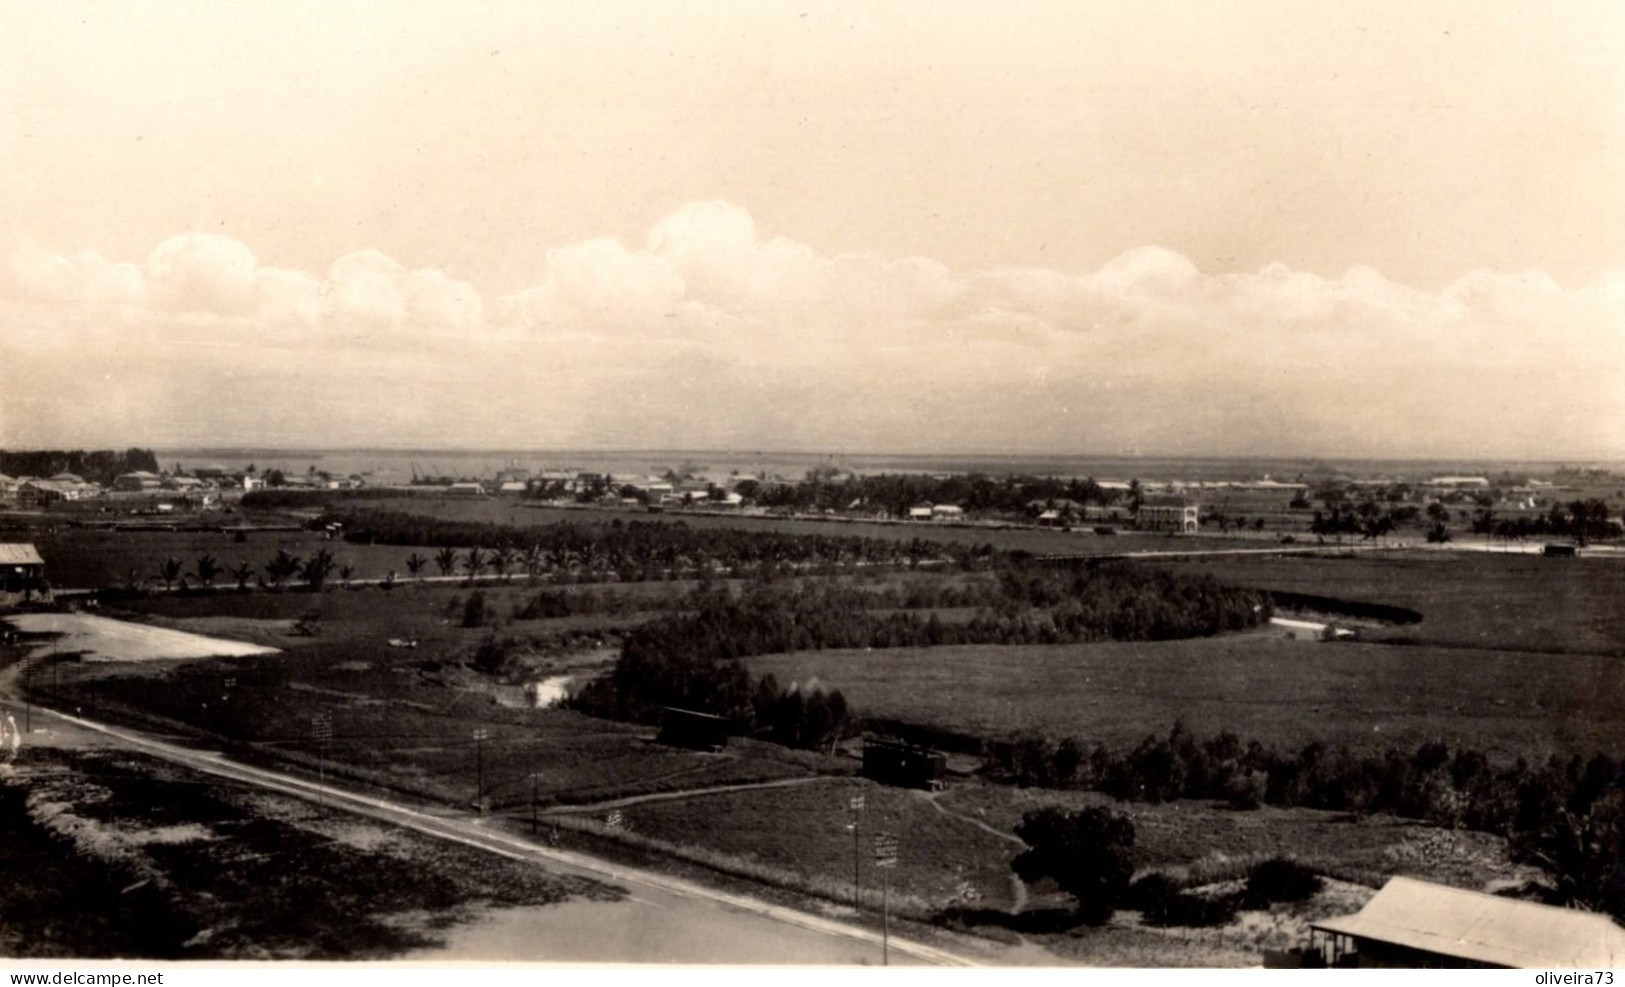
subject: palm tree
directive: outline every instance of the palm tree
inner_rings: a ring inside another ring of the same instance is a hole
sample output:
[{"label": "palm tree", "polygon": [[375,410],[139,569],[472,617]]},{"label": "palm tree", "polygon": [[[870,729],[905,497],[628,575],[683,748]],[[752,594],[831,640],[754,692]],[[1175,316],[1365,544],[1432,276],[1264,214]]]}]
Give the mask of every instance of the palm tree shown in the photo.
[{"label": "palm tree", "polygon": [[301,573],[302,577],[311,589],[319,591],[328,575],[332,572],[335,566],[334,558],[331,552],[324,548],[306,562]]},{"label": "palm tree", "polygon": [[507,542],[501,542],[492,552],[490,556],[490,563],[492,567],[505,583],[509,581],[507,571],[508,566],[512,563],[515,553],[512,547]]},{"label": "palm tree", "polygon": [[428,563],[427,559],[415,552],[413,552],[406,561],[406,565],[411,575],[418,579],[421,583],[421,575],[422,571]]},{"label": "palm tree", "polygon": [[173,583],[182,576],[183,564],[177,559],[169,556],[161,565],[158,572],[159,578],[164,582],[166,591],[172,588]]},{"label": "palm tree", "polygon": [[350,564],[346,563],[339,566],[338,570],[342,584],[347,588],[354,573],[354,567]]},{"label": "palm tree", "polygon": [[244,559],[230,574],[237,580],[237,588],[239,592],[246,592],[248,580],[254,575],[254,567]]},{"label": "palm tree", "polygon": [[205,554],[197,559],[195,573],[196,577],[201,585],[207,588],[212,586],[213,582],[222,571],[222,567],[212,554]]},{"label": "palm tree", "polygon": [[299,571],[301,563],[299,557],[291,555],[284,549],[279,549],[276,556],[265,567],[266,575],[270,578],[273,588],[280,588],[284,582]]},{"label": "palm tree", "polygon": [[469,576],[470,583],[477,577],[486,563],[485,557],[478,546],[469,549],[464,559],[463,565]]},{"label": "palm tree", "polygon": [[542,567],[544,560],[544,551],[539,543],[531,543],[525,548],[521,561],[529,579],[534,582]]},{"label": "palm tree", "polygon": [[449,576],[455,568],[458,560],[458,553],[454,548],[445,547],[435,554],[434,561],[439,570],[442,577]]}]

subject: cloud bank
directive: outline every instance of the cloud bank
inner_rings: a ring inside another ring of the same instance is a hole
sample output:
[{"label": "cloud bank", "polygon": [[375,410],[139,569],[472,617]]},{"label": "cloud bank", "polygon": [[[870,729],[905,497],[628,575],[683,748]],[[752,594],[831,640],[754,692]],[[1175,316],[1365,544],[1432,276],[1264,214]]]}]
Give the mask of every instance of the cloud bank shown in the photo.
[{"label": "cloud bank", "polygon": [[1016,268],[958,272],[928,258],[826,253],[760,230],[744,208],[718,201],[687,204],[653,225],[642,245],[602,237],[551,248],[532,284],[487,300],[472,285],[436,269],[410,269],[374,248],[345,254],[319,274],[263,265],[243,242],[192,232],[161,242],[142,263],[16,246],[0,259],[0,445],[122,444],[475,445],[485,447],[735,447],[787,449],[1464,456],[1625,457],[1625,271],[1568,287],[1539,272],[1472,271],[1437,289],[1409,287],[1362,266],[1328,277],[1274,263],[1252,273],[1205,273],[1179,253],[1151,245],[1128,250],[1093,272]]}]

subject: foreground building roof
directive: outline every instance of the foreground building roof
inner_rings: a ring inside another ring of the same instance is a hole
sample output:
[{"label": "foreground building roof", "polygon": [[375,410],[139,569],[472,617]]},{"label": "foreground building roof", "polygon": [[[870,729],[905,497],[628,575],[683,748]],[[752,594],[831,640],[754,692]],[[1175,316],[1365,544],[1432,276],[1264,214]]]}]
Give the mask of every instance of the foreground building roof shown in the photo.
[{"label": "foreground building roof", "polygon": [[1625,966],[1625,930],[1605,915],[1555,907],[1454,888],[1397,876],[1389,881],[1357,914],[1311,923],[1312,928],[1484,964],[1507,967],[1609,968]]},{"label": "foreground building roof", "polygon": [[44,565],[43,560],[34,545],[23,543],[0,543],[0,565]]}]

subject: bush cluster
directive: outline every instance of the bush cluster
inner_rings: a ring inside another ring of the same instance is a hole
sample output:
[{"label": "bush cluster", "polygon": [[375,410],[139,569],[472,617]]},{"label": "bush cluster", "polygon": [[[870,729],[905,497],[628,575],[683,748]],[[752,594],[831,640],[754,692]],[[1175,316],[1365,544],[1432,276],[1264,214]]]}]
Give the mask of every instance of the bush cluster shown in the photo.
[{"label": "bush cluster", "polygon": [[1161,802],[1182,798],[1221,799],[1242,810],[1266,804],[1363,813],[1385,812],[1446,826],[1473,829],[1511,837],[1549,829],[1564,815],[1584,816],[1600,796],[1618,786],[1625,777],[1625,762],[1600,752],[1591,757],[1552,758],[1538,767],[1522,759],[1496,768],[1483,751],[1430,741],[1411,751],[1360,752],[1313,741],[1295,752],[1282,752],[1254,741],[1245,744],[1232,732],[1200,739],[1178,722],[1166,736],[1149,736],[1133,748],[1118,751],[1072,738],[1056,741],[1033,734],[988,746],[984,767],[991,778],[1022,786],[1100,790],[1123,800]]}]

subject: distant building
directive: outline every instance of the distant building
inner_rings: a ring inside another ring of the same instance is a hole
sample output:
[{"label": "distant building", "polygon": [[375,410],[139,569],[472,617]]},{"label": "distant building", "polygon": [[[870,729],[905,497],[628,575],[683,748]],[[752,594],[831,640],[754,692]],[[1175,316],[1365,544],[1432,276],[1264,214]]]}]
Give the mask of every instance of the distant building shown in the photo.
[{"label": "distant building", "polygon": [[935,518],[952,520],[962,518],[964,514],[964,510],[960,506],[949,504],[940,504],[932,506],[931,510],[932,516]]},{"label": "distant building", "polygon": [[908,512],[908,517],[912,520],[930,520],[933,516],[933,506],[930,504],[924,504],[911,507]]},{"label": "distant building", "polygon": [[1436,487],[1467,488],[1486,488],[1490,486],[1488,478],[1480,476],[1451,476],[1435,477],[1426,481],[1424,485]]},{"label": "distant building", "polygon": [[528,490],[528,482],[521,480],[507,480],[500,483],[498,493],[506,495],[522,495]]},{"label": "distant building", "polygon": [[1550,543],[1543,546],[1542,555],[1550,557],[1564,557],[1573,558],[1579,556],[1580,550],[1576,545],[1559,543]]},{"label": "distant building", "polygon": [[444,493],[449,496],[484,496],[486,491],[483,485],[477,482],[454,482],[444,489]]},{"label": "distant building", "polygon": [[696,711],[667,707],[662,711],[661,728],[656,742],[664,744],[701,750],[718,750],[725,746],[734,724],[727,718]]},{"label": "distant building", "polygon": [[1195,534],[1198,530],[1200,504],[1181,496],[1171,495],[1145,497],[1136,515],[1137,526],[1142,530]]},{"label": "distant building", "polygon": [[864,743],[862,772],[865,777],[892,786],[933,790],[941,787],[946,770],[946,756],[924,747],[890,741],[869,740]]},{"label": "distant building", "polygon": [[1368,968],[1524,968],[1607,969],[1625,965],[1625,930],[1605,915],[1543,905],[1396,876],[1387,883],[1357,914],[1310,923],[1311,945],[1329,965]]},{"label": "distant building", "polygon": [[147,471],[134,471],[129,473],[121,474],[115,478],[114,489],[123,492],[138,492],[159,489],[162,485],[162,479],[158,474]]},{"label": "distant building", "polygon": [[29,480],[20,484],[17,490],[17,500],[22,507],[36,508],[60,501],[77,501],[91,498],[98,493],[99,489],[89,484],[52,480]]},{"label": "distant building", "polygon": [[43,591],[44,583],[44,562],[34,545],[26,543],[0,544],[0,602],[9,602],[18,597],[25,598],[35,592]]}]

